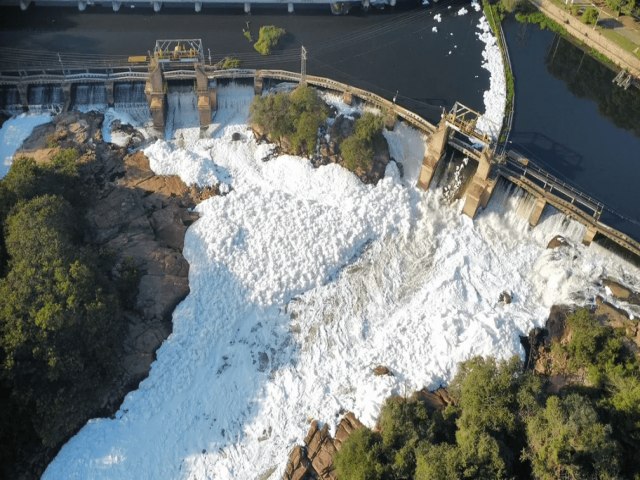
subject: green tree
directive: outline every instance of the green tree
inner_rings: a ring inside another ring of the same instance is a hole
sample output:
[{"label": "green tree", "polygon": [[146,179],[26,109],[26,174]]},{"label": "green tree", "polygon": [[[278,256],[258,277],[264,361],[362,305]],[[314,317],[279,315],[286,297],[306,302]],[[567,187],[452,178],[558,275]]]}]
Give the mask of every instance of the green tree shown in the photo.
[{"label": "green tree", "polygon": [[381,116],[366,111],[361,117],[357,119],[354,126],[355,134],[357,137],[367,142],[373,142],[377,136],[381,135],[383,127],[383,120]]},{"label": "green tree", "polygon": [[255,50],[259,52],[262,55],[269,55],[271,52],[277,45],[280,40],[286,33],[284,29],[271,25],[270,25],[260,27],[258,41],[254,45]]},{"label": "green tree", "polygon": [[340,145],[340,152],[343,159],[344,166],[348,169],[354,172],[366,171],[370,169],[373,161],[374,152],[372,147],[364,140],[354,135],[344,139]]},{"label": "green tree", "polygon": [[7,252],[9,257],[9,272],[0,282],[0,345],[2,352],[2,379],[13,386],[12,394],[17,401],[33,407],[32,422],[44,445],[54,446],[76,428],[78,419],[89,413],[92,403],[86,401],[95,395],[106,375],[111,372],[116,340],[120,332],[118,321],[118,298],[109,291],[103,278],[99,275],[90,255],[80,246],[74,211],[67,201],[58,196],[46,195],[18,203],[7,218],[5,230]]},{"label": "green tree", "polygon": [[442,480],[459,479],[463,478],[464,467],[461,453],[456,445],[445,443],[435,445],[426,444],[417,452],[416,465],[415,480]]},{"label": "green tree", "polygon": [[385,476],[388,470],[385,466],[383,458],[384,454],[382,443],[380,436],[372,432],[368,429],[364,428],[352,433],[335,457],[335,463],[337,475],[340,480],[382,480]]},{"label": "green tree", "polygon": [[587,398],[576,394],[571,394],[564,398],[553,396],[548,398],[545,408],[528,420],[526,428],[528,443],[525,455],[531,462],[535,477],[543,480],[561,478],[588,478],[613,479],[618,477],[619,461],[618,445],[611,438],[611,426],[601,423],[595,410]]},{"label": "green tree", "polygon": [[316,149],[318,130],[321,124],[325,122],[328,114],[326,106],[315,90],[309,86],[301,85],[290,93],[284,93],[280,92],[262,97],[256,97],[251,106],[251,122],[262,130],[274,141],[288,141],[296,154],[302,154],[311,155]]}]

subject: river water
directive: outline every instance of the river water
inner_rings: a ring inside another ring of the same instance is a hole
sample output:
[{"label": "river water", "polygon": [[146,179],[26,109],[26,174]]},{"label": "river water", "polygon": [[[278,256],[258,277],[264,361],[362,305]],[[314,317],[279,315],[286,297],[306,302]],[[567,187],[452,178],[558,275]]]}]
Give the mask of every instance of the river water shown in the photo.
[{"label": "river water", "polygon": [[[188,9],[166,9],[156,15],[146,6],[115,14],[108,8],[94,7],[81,14],[75,9],[33,8],[26,12],[5,8],[0,16],[0,45],[34,50],[119,55],[145,54],[158,38],[202,38],[207,53],[214,61],[233,53],[248,67],[300,69],[299,48],[303,43],[309,52],[308,73],[326,76],[368,89],[389,98],[396,95],[399,103],[436,122],[442,110],[459,101],[475,109],[484,110],[482,94],[489,86],[488,72],[480,66],[483,45],[476,37],[479,14],[469,8],[469,14],[458,16],[457,11],[469,2],[441,2],[427,9],[407,6],[366,13],[356,10],[346,17],[329,16],[324,6],[297,10],[292,16],[279,9],[254,9],[254,15],[243,15],[239,7],[232,10],[207,9],[196,15]],[[543,165],[552,173],[600,200],[620,215],[605,214],[603,218],[622,230],[640,239],[640,206],[636,193],[640,178],[640,91],[626,92],[610,83],[613,73],[555,34],[508,20],[505,29],[516,77],[516,112],[511,139],[515,148]],[[256,38],[259,25],[274,24],[285,28],[288,34],[280,51],[269,57],[260,57],[242,34],[247,27]],[[440,24],[433,17],[438,13],[443,16]]]}]

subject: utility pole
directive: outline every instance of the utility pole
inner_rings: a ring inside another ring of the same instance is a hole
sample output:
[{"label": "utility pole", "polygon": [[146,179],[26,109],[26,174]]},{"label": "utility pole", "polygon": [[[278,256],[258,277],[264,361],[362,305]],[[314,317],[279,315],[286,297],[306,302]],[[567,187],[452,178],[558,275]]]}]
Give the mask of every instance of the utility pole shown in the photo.
[{"label": "utility pole", "polygon": [[300,83],[302,84],[306,84],[306,69],[307,55],[307,51],[306,49],[303,45],[301,48],[301,79]]}]

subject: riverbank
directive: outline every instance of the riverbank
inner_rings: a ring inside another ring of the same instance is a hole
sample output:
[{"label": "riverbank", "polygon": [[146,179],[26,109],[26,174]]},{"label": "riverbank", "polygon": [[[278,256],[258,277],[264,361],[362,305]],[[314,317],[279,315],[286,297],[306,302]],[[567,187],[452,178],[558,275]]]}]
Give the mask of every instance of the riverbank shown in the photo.
[{"label": "riverbank", "polygon": [[[27,294],[4,296],[9,285],[16,287],[16,266],[28,259],[7,248],[8,261],[0,249],[0,286],[2,290],[0,328],[3,367],[0,388],[11,400],[3,404],[0,476],[23,479],[38,478],[61,446],[91,418],[112,415],[129,392],[147,376],[157,349],[172,331],[171,314],[177,304],[189,293],[188,276],[189,266],[182,254],[185,231],[198,217],[190,208],[217,192],[216,187],[201,189],[187,186],[177,177],[157,176],[151,170],[144,154],[127,152],[142,141],[140,133],[118,121],[104,127],[102,113],[69,112],[55,116],[21,116],[7,121],[0,135],[11,134],[2,151],[7,168],[17,144],[21,145],[13,168],[4,182],[5,171],[0,170],[0,215],[9,213],[0,223],[8,227],[22,203],[34,204],[64,195],[74,220],[73,250],[88,258],[84,272],[89,272],[97,278],[88,286],[76,286],[78,274],[73,268],[63,274],[76,289],[67,303],[52,301],[46,292],[54,276],[49,266],[39,255],[33,255],[33,269],[39,273],[29,282],[19,282]],[[46,316],[46,312],[57,308],[60,316],[76,320],[42,326],[28,315]],[[61,155],[68,161],[63,172],[75,172],[72,185],[59,173],[48,181],[50,168],[59,168]],[[9,191],[21,182],[29,186],[17,190],[21,203],[10,211],[6,205]],[[27,346],[15,353],[11,337],[17,321],[22,322],[19,344]],[[90,304],[92,297],[82,296],[83,288],[96,288],[98,298],[108,295],[101,305]],[[44,365],[38,351],[56,352],[56,361]],[[47,218],[48,223],[61,229],[65,226],[53,216]],[[90,322],[97,319],[101,334],[96,338]],[[66,285],[54,293],[62,298],[72,287]],[[109,309],[108,323],[100,316],[101,306]],[[38,385],[36,399],[25,384]],[[25,233],[23,243],[30,245],[34,238]],[[28,175],[31,170],[44,172],[34,179]],[[82,358],[82,367],[76,371],[73,361]],[[67,261],[62,255],[55,260],[61,263]],[[9,360],[15,355],[19,360],[12,364]],[[20,157],[33,158],[32,164]],[[32,221],[42,221],[36,214]],[[33,249],[45,249],[36,244]]]},{"label": "riverbank", "polygon": [[628,72],[638,81],[640,81],[640,58],[632,53],[624,49],[591,26],[584,23],[578,18],[574,16],[550,0],[527,0],[549,18],[559,24],[564,31],[574,39],[603,56],[610,62],[619,68]]}]

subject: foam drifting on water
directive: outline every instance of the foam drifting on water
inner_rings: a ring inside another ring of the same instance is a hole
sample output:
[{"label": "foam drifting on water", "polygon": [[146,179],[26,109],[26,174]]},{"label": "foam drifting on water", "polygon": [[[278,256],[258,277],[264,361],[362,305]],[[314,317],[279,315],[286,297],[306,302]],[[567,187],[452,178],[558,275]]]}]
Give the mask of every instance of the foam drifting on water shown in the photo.
[{"label": "foam drifting on water", "polygon": [[[404,165],[404,180],[393,163],[377,186],[362,185],[356,177],[335,164],[313,169],[308,160],[285,155],[263,163],[272,146],[256,143],[245,124],[252,88],[222,89],[212,139],[195,139],[184,130],[185,148],[161,140],[146,150],[155,173],[176,173],[188,183],[208,184],[219,181],[222,171],[233,189],[226,196],[210,198],[196,208],[202,217],[186,231],[184,254],[190,264],[190,294],[173,313],[173,332],[158,351],[149,377],[127,396],[114,419],[92,419],[62,450],[45,472],[44,479],[93,478],[183,478],[250,479],[271,471],[274,479],[282,474],[290,448],[303,441],[311,417],[335,427],[342,410],[351,410],[371,427],[386,396],[449,381],[458,362],[474,355],[508,356],[522,353],[518,337],[544,322],[551,304],[570,301],[587,302],[601,289],[596,282],[604,274],[619,276],[632,267],[580,245],[554,250],[543,249],[550,234],[562,233],[575,240],[579,234],[572,223],[550,209],[533,233],[527,225],[528,198],[499,185],[495,198],[475,222],[459,214],[462,204],[447,205],[438,189],[422,193],[415,186],[425,147],[423,136],[403,125],[385,134],[393,157]],[[377,363],[389,366],[396,376],[376,377],[370,372]],[[513,292],[514,303],[504,306],[497,301],[503,289]],[[231,141],[233,133],[241,134],[240,141]]]},{"label": "foam drifting on water", "polygon": [[483,95],[485,109],[484,113],[477,123],[477,128],[481,131],[495,138],[499,135],[506,107],[506,83],[503,60],[497,41],[485,16],[483,14],[477,26],[480,31],[475,33],[481,41],[486,44],[482,53],[483,59],[482,67],[489,71],[490,79],[490,87]]}]

